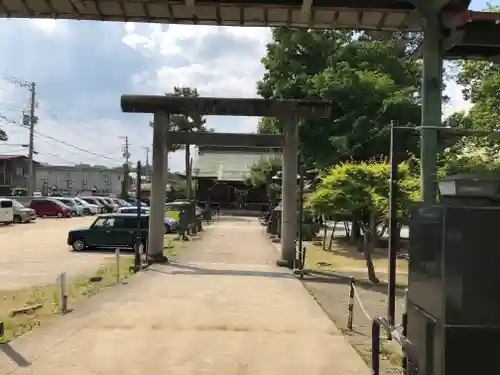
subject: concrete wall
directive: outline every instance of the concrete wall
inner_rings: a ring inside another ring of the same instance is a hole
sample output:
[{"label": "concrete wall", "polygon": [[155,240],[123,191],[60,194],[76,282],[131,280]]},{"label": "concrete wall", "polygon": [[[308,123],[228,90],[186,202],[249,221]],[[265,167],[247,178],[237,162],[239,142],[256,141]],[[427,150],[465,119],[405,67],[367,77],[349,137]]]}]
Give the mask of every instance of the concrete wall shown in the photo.
[{"label": "concrete wall", "polygon": [[0,163],[0,186],[12,187],[23,188],[27,188],[28,167],[28,163],[26,159],[21,158],[17,159],[2,160]]},{"label": "concrete wall", "polygon": [[121,191],[121,186],[123,178],[123,174],[119,171],[113,171],[87,167],[50,166],[40,166],[36,168],[36,186],[35,190],[43,192],[46,190],[50,191],[53,188],[57,188],[66,194],[71,195],[75,195],[82,190],[89,190],[95,188],[99,193],[108,194],[114,194],[119,195]]}]

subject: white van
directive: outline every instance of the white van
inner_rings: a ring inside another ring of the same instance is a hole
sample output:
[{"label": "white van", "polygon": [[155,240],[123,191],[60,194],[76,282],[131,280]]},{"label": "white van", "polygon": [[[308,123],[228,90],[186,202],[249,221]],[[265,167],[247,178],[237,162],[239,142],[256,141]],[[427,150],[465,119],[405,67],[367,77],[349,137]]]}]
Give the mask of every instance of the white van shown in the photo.
[{"label": "white van", "polygon": [[0,224],[4,224],[4,225],[13,223],[14,218],[14,214],[13,201],[9,199],[6,199],[0,198]]}]

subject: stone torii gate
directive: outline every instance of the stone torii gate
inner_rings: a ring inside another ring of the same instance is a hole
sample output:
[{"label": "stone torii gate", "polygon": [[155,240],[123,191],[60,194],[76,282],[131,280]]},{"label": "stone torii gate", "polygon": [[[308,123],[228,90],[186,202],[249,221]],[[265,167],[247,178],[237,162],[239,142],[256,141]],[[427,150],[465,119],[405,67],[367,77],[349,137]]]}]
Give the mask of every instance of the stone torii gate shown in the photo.
[{"label": "stone torii gate", "polygon": [[[121,100],[122,112],[135,113],[154,113],[153,130],[153,168],[151,192],[151,207],[148,252],[153,261],[163,261],[164,235],[163,219],[167,173],[167,152],[169,145],[180,144],[255,147],[279,147],[283,149],[283,173],[282,198],[283,206],[281,259],[278,265],[293,267],[296,254],[297,215],[297,183],[296,179],[298,168],[298,133],[297,118],[321,118],[330,117],[331,101],[281,100],[218,98],[196,98],[138,95],[122,95]],[[186,132],[168,131],[170,114],[190,114],[191,112],[200,115],[216,115],[274,117],[279,118],[283,123],[283,135],[265,135],[251,134]]]}]

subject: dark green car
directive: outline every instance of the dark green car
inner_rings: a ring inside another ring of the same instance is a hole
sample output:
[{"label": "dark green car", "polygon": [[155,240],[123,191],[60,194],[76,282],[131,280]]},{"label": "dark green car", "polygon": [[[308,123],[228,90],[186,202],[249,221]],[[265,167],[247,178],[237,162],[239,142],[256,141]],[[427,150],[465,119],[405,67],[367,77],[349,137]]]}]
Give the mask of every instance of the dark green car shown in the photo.
[{"label": "dark green car", "polygon": [[[90,248],[111,248],[130,249],[134,248],[136,242],[137,218],[137,214],[109,214],[99,215],[90,227],[72,230],[68,233],[67,244],[71,246],[74,251],[81,251]],[[141,239],[142,251],[147,242],[149,219],[148,214],[141,217]]]}]

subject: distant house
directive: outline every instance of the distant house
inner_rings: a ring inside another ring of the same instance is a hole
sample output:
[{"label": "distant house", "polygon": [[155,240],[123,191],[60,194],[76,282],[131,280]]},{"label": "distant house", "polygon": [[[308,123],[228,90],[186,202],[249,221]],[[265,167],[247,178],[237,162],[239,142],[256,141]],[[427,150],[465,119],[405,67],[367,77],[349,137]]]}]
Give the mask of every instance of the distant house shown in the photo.
[{"label": "distant house", "polygon": [[201,146],[198,151],[198,155],[193,168],[193,179],[197,181],[196,198],[202,204],[208,201],[213,205],[225,209],[237,209],[260,210],[269,201],[265,187],[253,188],[244,183],[249,176],[251,167],[263,157],[270,157],[279,154],[279,151],[271,149],[212,146]]},{"label": "distant house", "polygon": [[[28,157],[21,155],[0,155],[0,195],[10,195],[12,189],[16,188],[27,189],[28,181]],[[35,168],[41,164],[35,162]]]},{"label": "distant house", "polygon": [[[123,177],[122,172],[118,170],[99,168],[87,166],[62,166],[44,165],[34,161],[35,189],[45,195],[54,192],[70,195],[75,195],[80,191],[92,191],[98,194],[120,194]],[[21,155],[0,155],[0,195],[9,195],[13,189],[27,189],[28,185],[28,157]]]},{"label": "distant house", "polygon": [[66,195],[76,195],[82,191],[90,191],[94,194],[109,195],[107,194],[120,195],[123,178],[123,172],[119,170],[88,166],[66,166],[40,165],[36,167],[36,180],[35,189],[45,195],[54,191]]}]

